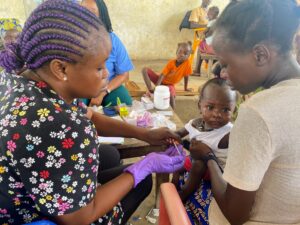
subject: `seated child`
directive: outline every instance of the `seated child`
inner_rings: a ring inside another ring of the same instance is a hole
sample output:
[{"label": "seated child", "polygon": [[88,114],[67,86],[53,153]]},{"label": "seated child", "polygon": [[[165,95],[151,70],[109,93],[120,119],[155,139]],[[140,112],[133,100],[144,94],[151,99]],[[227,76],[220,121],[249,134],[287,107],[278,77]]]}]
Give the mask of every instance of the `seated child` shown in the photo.
[{"label": "seated child", "polygon": [[215,54],[211,45],[212,41],[213,27],[215,23],[219,13],[219,8],[216,6],[214,6],[209,8],[207,16],[208,16],[209,22],[208,22],[206,31],[204,33],[205,37],[206,38],[202,40],[199,45],[199,49],[201,53],[210,54]]},{"label": "seated child", "polygon": [[168,85],[170,92],[170,104],[173,109],[175,106],[175,101],[176,91],[174,85],[180,82],[184,76],[184,87],[185,91],[192,91],[192,89],[188,89],[188,77],[192,72],[191,61],[190,63],[189,57],[191,53],[191,48],[192,42],[184,42],[179,44],[176,53],[176,59],[170,60],[164,68],[160,75],[156,73],[151,69],[147,67],[143,68],[142,71],[143,77],[148,90],[151,93],[153,93],[154,89],[151,84],[151,81],[155,86],[162,85]]},{"label": "seated child", "polygon": [[204,31],[203,40],[199,43],[197,57],[197,63],[194,72],[194,74],[199,74],[200,76],[200,73],[202,61],[200,57],[201,52],[202,53],[207,54],[214,55],[214,51],[211,44],[212,44],[212,36],[214,28],[214,25],[219,14],[219,8],[216,6],[214,6],[209,8],[207,15],[209,21],[207,25],[207,29]]},{"label": "seated child", "polygon": [[[194,148],[193,143],[199,141],[211,148],[217,159],[221,168],[224,168],[227,156],[227,152],[229,136],[230,131],[233,125],[230,121],[236,105],[237,94],[227,85],[226,80],[219,78],[213,78],[204,84],[200,92],[199,102],[198,105],[202,118],[193,119],[186,124],[184,128],[177,131],[178,134],[182,137],[188,136],[189,140],[192,140],[190,148]],[[184,169],[189,172],[189,177],[179,191],[179,194],[183,202],[199,187],[202,178],[208,178],[207,174],[204,176],[206,169],[202,161],[194,160],[187,156],[185,163]],[[173,182],[178,183],[179,173],[173,175]]]}]

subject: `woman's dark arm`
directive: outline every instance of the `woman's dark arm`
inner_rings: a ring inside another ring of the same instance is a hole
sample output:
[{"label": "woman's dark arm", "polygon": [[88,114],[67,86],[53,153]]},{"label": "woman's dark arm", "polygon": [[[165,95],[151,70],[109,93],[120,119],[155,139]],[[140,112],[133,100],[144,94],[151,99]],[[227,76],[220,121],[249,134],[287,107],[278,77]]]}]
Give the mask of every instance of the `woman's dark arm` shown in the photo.
[{"label": "woman's dark arm", "polygon": [[250,213],[253,206],[256,193],[256,191],[246,191],[238,189],[229,184],[222,178],[222,174],[217,163],[213,160],[209,160],[207,164],[210,174],[213,195],[218,205],[222,212],[229,222],[233,225],[239,225],[243,224],[250,219]]},{"label": "woman's dark arm", "polygon": [[[220,208],[222,212],[229,222],[233,225],[239,225],[244,223],[249,220],[251,210],[255,200],[256,191],[246,191],[238,189],[229,184],[223,179],[221,171],[216,161],[212,159],[207,161],[207,165],[210,175],[213,195]],[[193,159],[203,160],[212,151],[208,146],[204,144],[199,141],[192,140],[190,151]]]},{"label": "woman's dark arm", "polygon": [[153,145],[168,144],[170,143],[170,139],[180,140],[180,137],[175,133],[166,128],[152,129],[141,128],[136,126],[131,125],[125,122],[110,118],[101,114],[97,112],[93,111],[91,117],[91,121],[95,124],[98,134],[102,136],[119,137],[125,137],[134,138],[145,141]]},{"label": "woman's dark arm", "polygon": [[124,173],[105,184],[98,187],[95,196],[91,202],[86,206],[72,213],[67,214],[62,216],[58,216],[54,218],[55,222],[60,225],[87,225],[92,223],[103,216],[113,208],[133,187],[134,183],[134,179],[132,175],[128,173]]},{"label": "woman's dark arm", "polygon": [[188,135],[188,131],[184,128],[182,128],[176,131],[176,133],[182,138]]}]

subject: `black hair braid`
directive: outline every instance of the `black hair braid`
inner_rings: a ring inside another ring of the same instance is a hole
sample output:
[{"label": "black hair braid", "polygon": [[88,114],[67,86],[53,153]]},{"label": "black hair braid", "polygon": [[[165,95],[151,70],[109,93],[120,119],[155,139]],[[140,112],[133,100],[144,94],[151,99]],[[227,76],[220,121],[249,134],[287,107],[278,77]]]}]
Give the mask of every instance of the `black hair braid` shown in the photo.
[{"label": "black hair braid", "polygon": [[256,44],[263,42],[270,42],[278,47],[281,53],[285,53],[291,50],[293,37],[298,28],[300,15],[300,9],[294,0],[245,0],[243,1],[233,2],[228,5],[219,18],[216,25],[216,30],[221,29],[225,30],[227,37],[237,45],[238,49],[245,50],[249,50]]},{"label": "black hair braid", "polygon": [[111,22],[107,7],[104,1],[102,0],[96,0],[96,2],[99,12],[99,17],[102,21],[103,22],[105,27],[108,32],[112,32],[113,31]]}]

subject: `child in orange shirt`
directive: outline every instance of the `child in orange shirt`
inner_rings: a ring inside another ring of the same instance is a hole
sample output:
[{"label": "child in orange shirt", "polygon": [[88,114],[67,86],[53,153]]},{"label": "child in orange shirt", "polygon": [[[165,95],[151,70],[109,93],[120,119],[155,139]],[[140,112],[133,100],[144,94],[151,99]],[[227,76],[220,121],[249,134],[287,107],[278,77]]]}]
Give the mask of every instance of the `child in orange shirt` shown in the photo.
[{"label": "child in orange shirt", "polygon": [[160,75],[156,73],[151,69],[145,66],[142,70],[143,77],[149,93],[153,93],[154,89],[151,84],[151,82],[155,84],[155,86],[161,85],[165,85],[169,87],[170,93],[170,104],[173,109],[175,106],[175,97],[176,95],[175,84],[179,83],[184,76],[184,87],[185,91],[191,91],[193,90],[188,88],[188,77],[192,72],[192,68],[191,63],[189,59],[191,52],[191,48],[192,42],[184,42],[179,44],[176,53],[176,59],[170,60],[164,68]]}]

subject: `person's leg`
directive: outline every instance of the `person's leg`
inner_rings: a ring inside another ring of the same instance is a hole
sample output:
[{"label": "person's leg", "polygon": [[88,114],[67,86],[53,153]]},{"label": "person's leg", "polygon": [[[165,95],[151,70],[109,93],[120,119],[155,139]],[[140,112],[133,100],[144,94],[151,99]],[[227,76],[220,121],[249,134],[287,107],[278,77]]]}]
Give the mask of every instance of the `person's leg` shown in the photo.
[{"label": "person's leg", "polygon": [[99,148],[99,156],[100,166],[99,170],[102,171],[116,167],[120,165],[120,155],[118,150],[113,146],[109,145],[101,144]]},{"label": "person's leg", "polygon": [[136,188],[132,189],[121,201],[122,208],[124,213],[122,224],[126,224],[126,223],[130,217],[150,193],[152,188],[152,175],[148,175],[142,182],[138,184]]},{"label": "person's leg", "polygon": [[173,110],[174,108],[175,110],[175,96],[170,96],[170,104]]},{"label": "person's leg", "polygon": [[188,178],[184,185],[179,193],[179,195],[182,201],[185,202],[190,195],[198,188],[201,182],[201,180],[206,170],[204,163],[200,160],[195,160],[197,161],[194,161]]},{"label": "person's leg", "polygon": [[117,104],[117,98],[119,97],[122,103],[124,103],[127,105],[132,105],[132,99],[127,89],[122,85],[121,86],[112,91],[111,92],[111,93],[105,96],[102,102],[102,106],[105,106],[111,103],[112,106],[116,106]]},{"label": "person's leg", "polygon": [[[138,207],[150,193],[152,188],[152,175],[149,175],[142,181],[133,189],[121,200],[121,204],[124,215],[122,220],[122,224],[126,224],[126,223],[130,217],[135,211]],[[121,174],[122,174],[124,169],[130,165],[123,165],[114,168],[108,169],[104,171],[100,171],[98,175],[98,182],[102,184],[104,184],[115,178]]]},{"label": "person's leg", "polygon": [[[104,184],[115,178],[123,173],[124,169],[130,165],[120,165],[120,156],[118,151],[115,147],[108,145],[100,145],[99,150],[100,166],[98,174],[98,181],[100,184]],[[122,208],[124,213],[122,224],[125,224],[130,217],[138,207],[145,198],[150,194],[152,187],[152,175],[149,175],[142,181],[138,184],[136,188],[132,189],[121,201]]]},{"label": "person's leg", "polygon": [[157,82],[159,78],[159,75],[154,72],[154,71],[147,67],[145,67],[142,69],[142,73],[144,81],[149,92],[150,90],[151,92],[152,88],[151,82],[155,85]]},{"label": "person's leg", "polygon": [[174,108],[175,110],[175,104],[176,90],[174,85],[168,85],[170,93],[170,104],[173,110]]}]

